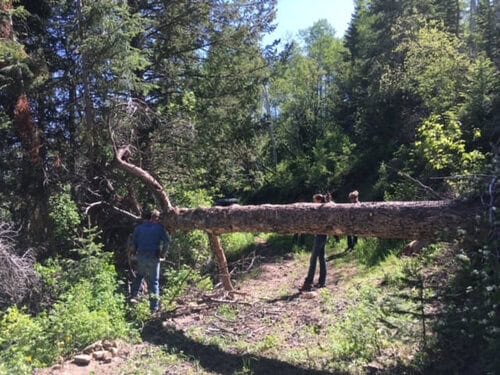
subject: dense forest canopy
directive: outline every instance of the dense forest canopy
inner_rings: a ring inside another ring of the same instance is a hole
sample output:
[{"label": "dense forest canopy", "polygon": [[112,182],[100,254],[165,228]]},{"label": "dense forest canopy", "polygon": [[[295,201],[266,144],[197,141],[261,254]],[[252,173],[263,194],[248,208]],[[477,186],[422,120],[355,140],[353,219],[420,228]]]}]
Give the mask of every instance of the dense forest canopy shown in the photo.
[{"label": "dense forest canopy", "polygon": [[[122,249],[133,226],[144,211],[161,204],[140,180],[116,167],[116,148],[129,147],[127,161],[149,172],[166,190],[173,205],[181,207],[211,206],[219,198],[237,198],[240,204],[310,202],[313,193],[333,192],[335,201],[344,204],[350,191],[359,189],[361,201],[412,201],[479,197],[497,174],[500,121],[500,0],[357,0],[346,35],[339,35],[326,20],[319,20],[292,40],[263,46],[263,37],[274,29],[277,0],[0,0],[0,228],[17,231],[16,257],[30,247],[33,251],[27,266],[50,257],[74,257],[72,250],[86,227],[100,227],[105,251]],[[21,302],[27,292],[19,296],[3,295],[1,306]],[[193,248],[203,241],[185,236]],[[184,255],[180,262],[194,261],[192,255]]]}]

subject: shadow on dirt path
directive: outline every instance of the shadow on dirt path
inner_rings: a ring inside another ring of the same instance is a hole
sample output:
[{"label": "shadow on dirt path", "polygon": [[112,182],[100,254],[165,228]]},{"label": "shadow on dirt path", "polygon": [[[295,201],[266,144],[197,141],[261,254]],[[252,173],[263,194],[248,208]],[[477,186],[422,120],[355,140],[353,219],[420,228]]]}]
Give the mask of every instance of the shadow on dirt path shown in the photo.
[{"label": "shadow on dirt path", "polygon": [[187,337],[181,330],[162,327],[160,321],[153,322],[143,330],[143,340],[151,343],[155,345],[167,345],[170,350],[178,352],[181,351],[186,355],[196,361],[207,371],[223,375],[231,375],[237,372],[246,369],[250,369],[254,374],[293,375],[342,375],[347,373],[307,369],[278,360],[250,354],[240,355],[226,352],[214,345],[200,343]]},{"label": "shadow on dirt path", "polygon": [[265,300],[265,302],[269,304],[273,304],[279,302],[289,302],[294,300],[300,297],[301,293],[300,292],[296,292],[296,293],[287,294],[276,298],[270,299]]}]

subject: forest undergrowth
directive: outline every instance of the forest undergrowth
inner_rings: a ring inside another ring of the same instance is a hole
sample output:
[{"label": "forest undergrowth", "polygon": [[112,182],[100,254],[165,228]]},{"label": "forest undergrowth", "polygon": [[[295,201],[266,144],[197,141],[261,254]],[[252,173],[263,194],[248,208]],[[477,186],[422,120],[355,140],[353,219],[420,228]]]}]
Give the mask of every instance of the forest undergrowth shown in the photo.
[{"label": "forest undergrowth", "polygon": [[147,301],[143,301],[131,315],[138,325],[141,337],[135,345],[128,344],[127,360],[102,364],[95,362],[88,368],[81,368],[68,361],[54,368],[46,369],[40,374],[82,374],[91,371],[100,374],[301,374],[422,373],[432,370],[429,363],[439,337],[435,328],[442,315],[445,291],[442,287],[452,281],[461,266],[456,247],[449,244],[428,245],[420,254],[402,255],[403,242],[362,239],[354,251],[346,252],[344,238],[340,242],[330,239],[327,247],[328,275],[326,288],[299,294],[299,288],[307,271],[311,238],[307,236],[304,246],[293,245],[291,237],[263,236],[255,237],[255,243],[230,264],[237,291],[233,299],[216,289],[200,288],[186,277],[182,293],[170,298],[171,305],[158,316],[148,316]]}]

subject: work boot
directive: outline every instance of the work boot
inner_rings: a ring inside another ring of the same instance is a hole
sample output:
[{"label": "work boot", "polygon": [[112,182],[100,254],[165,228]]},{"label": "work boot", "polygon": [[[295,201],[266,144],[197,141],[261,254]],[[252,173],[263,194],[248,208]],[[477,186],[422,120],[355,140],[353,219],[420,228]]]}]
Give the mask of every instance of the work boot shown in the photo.
[{"label": "work boot", "polygon": [[299,291],[302,292],[306,291],[310,291],[312,290],[312,286],[311,283],[305,282],[304,283],[300,289],[299,287]]}]

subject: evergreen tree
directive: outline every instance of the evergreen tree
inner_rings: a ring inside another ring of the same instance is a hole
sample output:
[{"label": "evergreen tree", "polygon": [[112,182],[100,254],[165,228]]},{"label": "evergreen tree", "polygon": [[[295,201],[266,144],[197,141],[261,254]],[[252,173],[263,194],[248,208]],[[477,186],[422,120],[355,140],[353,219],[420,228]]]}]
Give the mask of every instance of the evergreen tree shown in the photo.
[{"label": "evergreen tree", "polygon": [[296,200],[320,190],[325,191],[335,189],[342,185],[343,177],[349,168],[351,145],[347,136],[343,134],[336,120],[336,108],[341,99],[338,83],[339,77],[342,73],[344,48],[340,40],[336,38],[333,28],[324,20],[320,20],[311,27],[300,32],[303,43],[303,49],[296,43],[291,44],[288,49],[282,52],[282,59],[275,68],[277,74],[270,83],[270,103],[277,115],[274,121],[276,128],[277,152],[278,168],[268,173],[269,183],[275,187],[266,186],[269,191],[275,190],[275,199],[282,201],[287,200]]}]

